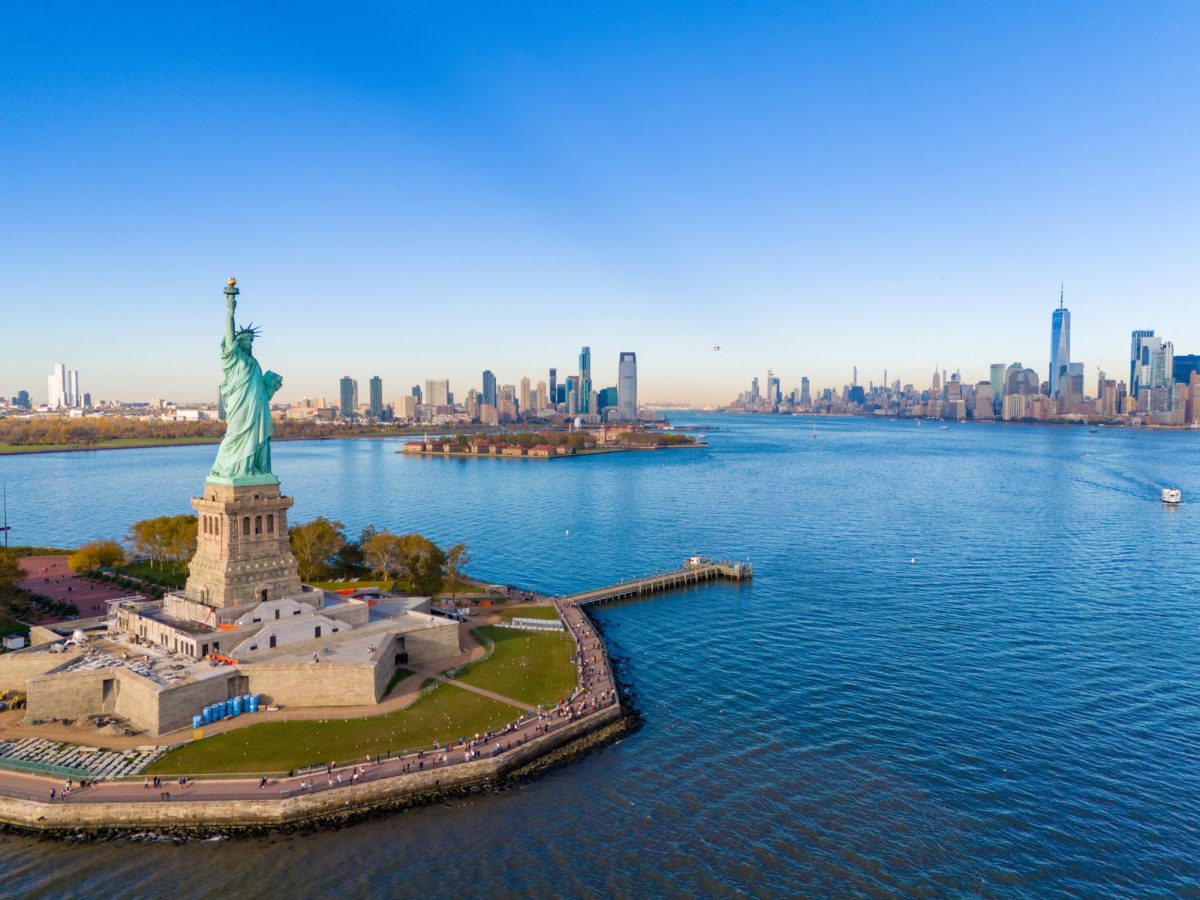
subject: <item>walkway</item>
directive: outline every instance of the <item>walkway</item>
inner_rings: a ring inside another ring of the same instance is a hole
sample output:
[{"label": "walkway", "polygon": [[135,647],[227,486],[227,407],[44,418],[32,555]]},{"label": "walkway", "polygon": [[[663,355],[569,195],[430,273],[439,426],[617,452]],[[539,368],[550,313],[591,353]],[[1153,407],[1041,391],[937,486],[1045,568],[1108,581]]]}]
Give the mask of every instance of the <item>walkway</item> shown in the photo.
[{"label": "walkway", "polygon": [[752,568],[750,564],[725,560],[714,561],[706,558],[693,557],[681,569],[630,580],[616,584],[572,595],[565,599],[577,606],[601,603],[672,590],[712,580],[726,579],[737,581],[752,579]]},{"label": "walkway", "polygon": [[[68,565],[66,556],[34,556],[18,559],[25,576],[19,584],[21,588],[52,599],[74,604],[79,610],[79,617],[83,619],[108,615],[108,601],[134,596],[136,592],[116,588],[103,582],[82,577],[71,571]],[[43,613],[32,624],[56,624],[65,619]]]},{"label": "walkway", "polygon": [[536,707],[500,694],[444,676],[436,671],[422,669],[416,671],[425,678],[435,680],[443,684],[448,684],[509,705],[529,711],[536,711]]},{"label": "walkway", "polygon": [[[140,802],[164,802],[164,793],[169,795],[169,802],[284,798],[310,793],[335,790],[347,784],[401,777],[405,774],[443,768],[472,760],[496,756],[618,703],[606,649],[584,613],[576,605],[560,600],[555,603],[575,643],[580,685],[570,700],[551,710],[538,713],[517,701],[442,677],[419,672],[414,677],[436,677],[453,685],[529,710],[524,717],[493,733],[472,738],[464,743],[395,756],[358,761],[329,770],[321,768],[313,772],[298,772],[290,777],[269,779],[266,787],[260,787],[260,780],[207,778],[180,785],[177,780],[163,779],[161,787],[146,787],[142,781],[107,781],[81,788],[74,785],[67,799],[61,799],[62,781],[0,770],[0,793],[19,798],[49,802],[51,789],[55,791],[57,803]],[[470,651],[463,655],[469,659],[478,651]]]}]

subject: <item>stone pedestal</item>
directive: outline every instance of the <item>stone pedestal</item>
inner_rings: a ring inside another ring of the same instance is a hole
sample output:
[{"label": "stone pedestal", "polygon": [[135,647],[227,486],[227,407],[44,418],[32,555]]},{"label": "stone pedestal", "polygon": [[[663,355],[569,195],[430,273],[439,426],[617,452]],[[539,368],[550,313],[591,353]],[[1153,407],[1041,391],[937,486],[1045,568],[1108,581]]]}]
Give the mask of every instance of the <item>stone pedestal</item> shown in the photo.
[{"label": "stone pedestal", "polygon": [[218,608],[237,605],[252,605],[301,593],[302,589],[297,562],[291,552],[288,539],[287,511],[293,504],[293,498],[281,495],[277,478],[266,476],[250,483],[248,479],[229,480],[211,478],[205,482],[203,496],[190,501],[199,518],[196,554],[190,562],[186,593],[190,599]]}]

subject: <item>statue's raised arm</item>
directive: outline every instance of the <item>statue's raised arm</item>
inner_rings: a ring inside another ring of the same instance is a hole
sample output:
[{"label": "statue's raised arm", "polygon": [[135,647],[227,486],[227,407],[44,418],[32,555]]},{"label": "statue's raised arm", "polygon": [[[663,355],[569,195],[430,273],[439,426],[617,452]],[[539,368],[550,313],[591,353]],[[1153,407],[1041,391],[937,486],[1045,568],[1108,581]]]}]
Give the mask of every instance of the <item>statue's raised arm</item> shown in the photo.
[{"label": "statue's raised arm", "polygon": [[230,278],[228,282],[226,291],[227,305],[226,333],[225,340],[225,347],[229,348],[233,346],[235,338],[235,316],[237,304],[236,297],[238,293],[236,286],[236,279]]},{"label": "statue's raised arm", "polygon": [[270,445],[272,430],[270,399],[283,381],[275,372],[264,374],[253,354],[253,342],[258,332],[253,326],[237,327],[235,320],[238,290],[235,279],[230,278],[225,293],[227,300],[226,330],[221,349],[223,372],[221,391],[225,409],[226,431],[218,452],[210,477],[227,480],[231,483],[257,483],[274,480],[271,470]]}]

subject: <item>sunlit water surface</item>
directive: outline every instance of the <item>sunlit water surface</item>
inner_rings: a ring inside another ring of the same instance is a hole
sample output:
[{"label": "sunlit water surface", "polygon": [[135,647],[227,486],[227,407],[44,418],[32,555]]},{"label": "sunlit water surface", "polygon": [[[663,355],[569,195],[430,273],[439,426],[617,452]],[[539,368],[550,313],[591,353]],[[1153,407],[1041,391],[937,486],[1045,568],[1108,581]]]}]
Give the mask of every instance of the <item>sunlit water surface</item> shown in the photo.
[{"label": "sunlit water surface", "polygon": [[[676,566],[693,551],[753,560],[753,584],[712,586],[604,608],[597,613],[636,693],[645,727],[622,741],[514,791],[405,813],[335,832],[185,845],[69,844],[12,836],[0,838],[0,892],[36,897],[121,893],[133,896],[591,895],[860,893],[905,892],[1004,895],[1184,892],[1200,890],[1200,606],[1196,594],[1200,564],[1200,435],[1103,429],[950,425],[844,420],[797,419],[679,416],[678,422],[717,424],[708,448],[554,461],[406,459],[393,441],[277,443],[275,465],[299,522],[319,514],[342,521],[352,533],[369,524],[470,545],[474,574],[558,593]],[[187,511],[214,453],[212,446],[0,458],[16,543],[65,544],[122,533],[139,517]],[[1157,495],[1169,483],[1183,488],[1185,505],[1165,509]]]}]

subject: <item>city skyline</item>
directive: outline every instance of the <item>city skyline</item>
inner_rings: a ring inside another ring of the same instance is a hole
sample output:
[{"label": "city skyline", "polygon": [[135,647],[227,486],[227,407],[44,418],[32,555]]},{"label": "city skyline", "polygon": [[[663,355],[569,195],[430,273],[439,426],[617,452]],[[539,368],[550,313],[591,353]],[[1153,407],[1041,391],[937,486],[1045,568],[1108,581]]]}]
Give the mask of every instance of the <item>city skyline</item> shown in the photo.
[{"label": "city skyline", "polygon": [[[1089,363],[1090,368],[1086,368],[1083,361],[1072,360],[1071,341],[1072,325],[1070,307],[1065,305],[1065,287],[1059,284],[1058,307],[1052,310],[1050,331],[1051,357],[1044,373],[1033,367],[1027,370],[1043,375],[1049,396],[1058,396],[1058,386],[1054,376],[1056,365],[1061,364],[1060,377],[1073,376],[1072,386],[1081,394],[1093,395],[1091,387],[1098,372],[1108,366],[1109,374],[1122,372],[1121,363],[1111,364],[1102,361]],[[470,390],[479,394],[480,402],[486,403],[490,387],[492,399],[490,405],[495,406],[495,397],[501,382],[491,369],[484,369],[473,385],[467,378],[457,384],[467,384],[456,396],[451,386],[457,380],[448,378],[430,379],[425,377],[423,394],[428,395],[433,389],[438,392],[434,405],[442,405],[451,396],[460,406]],[[842,368],[849,367],[850,378],[839,382],[835,377],[827,383],[801,374],[790,381],[772,368],[767,369],[768,389],[781,396],[784,392],[783,384],[790,384],[785,393],[799,395],[802,383],[806,386],[811,382],[817,391],[831,390],[835,391],[859,384],[859,364],[847,361]],[[597,384],[591,377],[591,346],[583,345],[578,354],[578,370],[572,383],[568,375],[559,380],[559,386],[576,384],[582,389],[582,380],[586,380],[589,394],[607,387],[615,388],[625,356],[631,356],[636,372],[636,354],[620,351],[612,385]],[[994,385],[997,380],[997,369],[1010,365],[994,363],[974,363],[950,367],[934,366],[934,378],[939,378],[939,372],[956,372],[965,384],[990,380]],[[893,372],[893,377],[888,377],[888,369],[885,365],[877,382],[871,374],[869,367],[863,369],[866,386],[886,387],[894,384],[911,385],[919,390],[928,381],[928,374],[907,378]],[[1164,338],[1154,338],[1157,329],[1131,329],[1133,343],[1127,359],[1130,369],[1127,385],[1132,393],[1136,389],[1133,359],[1144,351],[1147,355],[1145,362],[1149,362],[1149,350],[1142,347],[1140,338],[1163,342]],[[53,409],[55,385],[68,375],[74,377],[78,397],[71,395],[71,402],[62,402],[61,406],[80,406],[79,401],[84,395],[77,390],[79,370],[67,372],[61,363],[54,363],[54,370],[49,377],[49,404]],[[347,390],[353,390],[351,405],[356,410],[366,405],[358,401],[357,377],[344,375],[339,380],[337,407],[342,409],[346,407]],[[681,390],[678,397],[655,394],[651,399],[639,398],[644,403],[689,401],[694,406],[722,406],[728,401],[728,393],[715,401],[691,399]],[[371,375],[372,391],[378,391],[378,406],[394,405],[391,399],[400,395],[390,389],[385,394],[380,384],[381,376]],[[293,404],[316,397],[326,397],[324,389],[292,396],[284,392],[277,402]],[[216,402],[210,398],[185,396],[180,398],[169,398],[170,402],[180,405],[206,404]],[[116,400],[124,402],[144,402],[151,397],[138,395],[133,397],[96,397],[97,402]],[[551,396],[555,396],[555,379],[560,366],[551,366],[541,371],[548,373]],[[0,397],[8,398],[27,391],[23,388],[8,390],[0,388]],[[37,391],[28,391],[34,407],[42,402]],[[386,379],[392,383],[413,381],[410,375]],[[524,366],[521,380],[527,383],[529,366]],[[722,348],[715,344],[709,352],[720,353]],[[62,401],[68,396],[65,386],[59,397]],[[459,369],[464,363],[457,359],[452,368]],[[1166,341],[1171,353],[1176,352],[1171,341]],[[414,395],[420,388],[421,378],[413,388]],[[511,376],[510,387],[514,387],[518,377]],[[569,399],[572,388],[568,386],[566,395]],[[160,392],[154,399],[166,397]]]},{"label": "city skyline", "polygon": [[747,371],[772,367],[786,383],[845,384],[851,367],[916,383],[935,362],[981,377],[996,359],[1045,366],[1044,313],[1065,280],[1076,356],[1108,366],[1125,357],[1129,330],[1153,327],[1184,345],[1195,330],[1197,157],[1195,8],[1073,7],[759,7],[754,14],[691,3],[630,13],[576,10],[557,17],[482,9],[467,17],[381,9],[323,24],[246,9],[232,30],[216,11],[157,11],[132,27],[86,7],[65,20],[33,4],[6,10],[0,85],[3,226],[0,255],[12,297],[6,327],[26,336],[0,358],[0,391],[37,390],[50,363],[69,358],[95,397],[167,396],[199,400],[211,395],[212,369],[203,349],[162,340],[158,312],[180,333],[205,333],[222,314],[210,285],[235,273],[255,295],[264,351],[305,361],[283,388],[284,399],[331,391],[351,355],[389,383],[436,376],[472,384],[483,364],[510,379],[571,361],[565,350],[586,343],[604,357],[638,346],[643,398],[721,403]]}]

